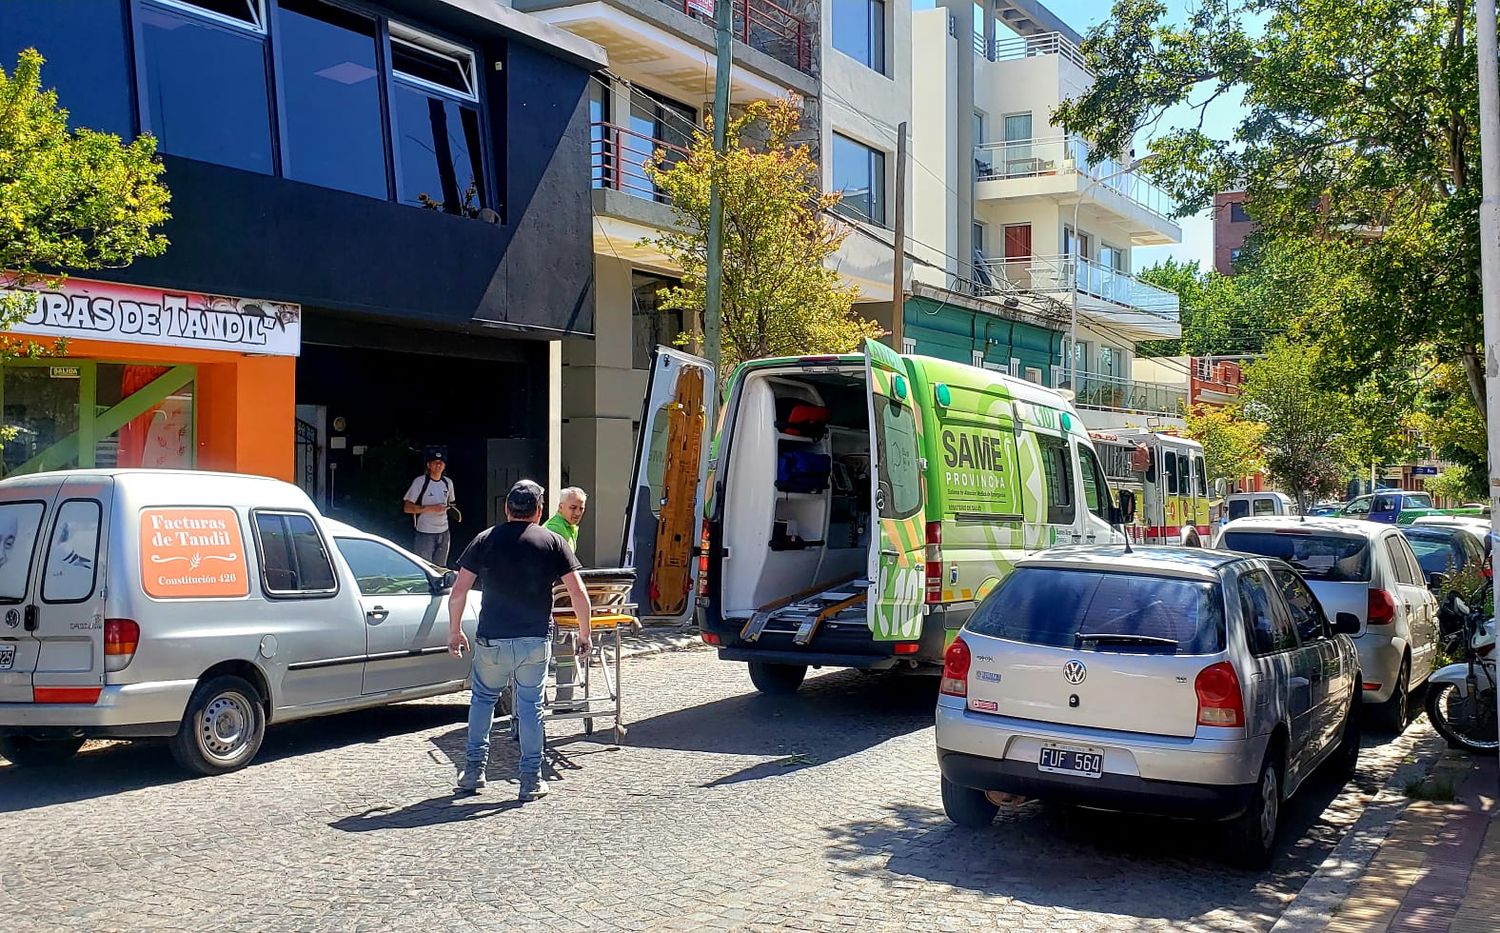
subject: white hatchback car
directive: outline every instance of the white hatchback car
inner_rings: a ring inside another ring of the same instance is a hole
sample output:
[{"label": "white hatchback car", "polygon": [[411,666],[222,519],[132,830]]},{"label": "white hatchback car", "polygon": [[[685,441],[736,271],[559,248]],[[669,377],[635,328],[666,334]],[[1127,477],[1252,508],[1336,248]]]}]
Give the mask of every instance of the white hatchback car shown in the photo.
[{"label": "white hatchback car", "polygon": [[1438,603],[1414,553],[1398,526],[1350,519],[1277,517],[1240,519],[1225,526],[1218,543],[1221,548],[1285,560],[1304,577],[1329,615],[1348,612],[1358,617],[1361,624],[1353,640],[1359,652],[1365,704],[1376,707],[1377,725],[1385,731],[1399,734],[1406,727],[1411,689],[1425,683],[1435,668],[1439,640]]}]

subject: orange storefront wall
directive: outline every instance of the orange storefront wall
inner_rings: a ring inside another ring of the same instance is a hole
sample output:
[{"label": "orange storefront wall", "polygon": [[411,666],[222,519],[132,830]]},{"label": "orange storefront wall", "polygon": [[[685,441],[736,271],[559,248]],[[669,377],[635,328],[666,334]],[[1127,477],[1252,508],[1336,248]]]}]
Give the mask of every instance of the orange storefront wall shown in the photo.
[{"label": "orange storefront wall", "polygon": [[247,356],[230,352],[76,339],[67,342],[67,357],[198,367],[194,396],[197,441],[196,466],[200,469],[257,474],[292,482],[294,475],[295,408],[295,357],[278,356]]}]

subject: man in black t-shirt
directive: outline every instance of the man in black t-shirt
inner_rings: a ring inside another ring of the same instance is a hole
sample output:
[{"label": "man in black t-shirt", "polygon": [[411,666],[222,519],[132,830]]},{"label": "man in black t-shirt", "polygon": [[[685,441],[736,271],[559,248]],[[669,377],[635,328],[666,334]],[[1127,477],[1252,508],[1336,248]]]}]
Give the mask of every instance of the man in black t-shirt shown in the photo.
[{"label": "man in black t-shirt", "polygon": [[560,579],[566,586],[579,627],[577,650],[585,664],[590,644],[590,605],[576,556],[559,535],[538,525],[543,513],[543,491],[536,483],[522,479],[510,489],[505,503],[506,523],[484,530],[472,541],[459,560],[459,571],[449,602],[450,623],[449,650],[460,657],[469,644],[460,626],[469,593],[477,579],[482,585],[482,601],[474,648],[466,761],[457,784],[459,790],[476,791],[486,785],[485,769],[495,705],[502,690],[512,681],[515,685],[513,706],[520,740],[520,800],[530,800],[546,795],[547,786],[540,773],[544,741],[541,702],[552,642],[552,589]]}]

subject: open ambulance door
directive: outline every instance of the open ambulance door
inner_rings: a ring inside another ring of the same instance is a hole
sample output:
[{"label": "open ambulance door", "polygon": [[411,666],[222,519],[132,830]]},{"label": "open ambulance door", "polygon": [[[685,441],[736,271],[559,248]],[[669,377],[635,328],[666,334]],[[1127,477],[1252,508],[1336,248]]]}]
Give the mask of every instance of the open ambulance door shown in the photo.
[{"label": "open ambulance door", "polygon": [[868,620],[876,641],[916,640],[921,636],[924,616],[925,500],[922,454],[922,411],[903,358],[888,347],[867,338],[864,347],[871,433],[872,528],[868,570],[870,583]]},{"label": "open ambulance door", "polygon": [[694,553],[703,509],[710,438],[716,419],[715,373],[707,360],[664,347],[656,349],[641,420],[628,499],[622,565],[636,569],[633,597],[639,617],[685,621],[692,616],[697,569]]}]

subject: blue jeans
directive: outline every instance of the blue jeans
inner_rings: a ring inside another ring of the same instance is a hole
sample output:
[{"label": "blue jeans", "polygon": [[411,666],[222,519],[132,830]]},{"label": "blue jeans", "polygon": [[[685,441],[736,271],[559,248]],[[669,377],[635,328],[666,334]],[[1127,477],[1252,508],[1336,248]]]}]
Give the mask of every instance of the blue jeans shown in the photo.
[{"label": "blue jeans", "polygon": [[541,704],[552,640],[544,637],[523,637],[519,638],[474,639],[466,763],[483,769],[487,760],[494,710],[500,693],[514,680],[513,708],[519,735],[520,752],[519,773],[522,779],[539,777],[544,744]]}]

